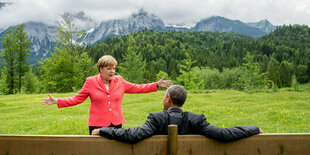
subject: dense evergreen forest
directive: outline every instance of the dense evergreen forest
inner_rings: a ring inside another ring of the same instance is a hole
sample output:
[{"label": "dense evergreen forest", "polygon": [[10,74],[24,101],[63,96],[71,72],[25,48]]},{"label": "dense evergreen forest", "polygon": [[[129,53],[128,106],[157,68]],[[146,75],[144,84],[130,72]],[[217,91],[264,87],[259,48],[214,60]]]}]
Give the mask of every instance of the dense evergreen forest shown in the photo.
[{"label": "dense evergreen forest", "polygon": [[[197,79],[201,79],[205,84],[203,88],[217,89],[218,88],[240,88],[240,78],[242,78],[242,68],[248,68],[253,65],[252,71],[257,76],[256,82],[261,81],[259,85],[264,86],[270,86],[284,87],[291,86],[292,82],[299,83],[305,83],[309,82],[310,72],[310,30],[308,26],[288,26],[279,27],[271,33],[260,38],[255,39],[244,35],[231,33],[218,33],[202,31],[159,31],[161,32],[146,30],[124,36],[109,38],[93,46],[86,47],[86,50],[95,62],[103,55],[108,54],[113,55],[118,61],[121,64],[127,61],[134,61],[132,56],[132,60],[127,59],[131,56],[127,53],[134,55],[139,56],[144,65],[139,64],[130,64],[133,66],[127,66],[129,71],[134,65],[144,67],[143,81],[138,82],[148,82],[157,80],[155,75],[162,71],[168,74],[170,79],[175,80],[181,75],[181,70],[186,70],[185,60],[191,59],[191,65],[187,66],[188,72],[195,71]],[[224,73],[227,76],[224,82],[218,80]],[[204,79],[211,78],[210,74],[214,75],[213,79]],[[126,77],[126,74],[122,74],[121,70],[120,74]]]},{"label": "dense evergreen forest", "polygon": [[[18,79],[18,70],[14,69],[19,59],[16,57],[2,61],[3,66],[8,66],[1,69],[0,90],[0,94],[52,92],[67,92],[76,91],[81,88],[86,77],[97,74],[96,63],[101,56],[109,54],[115,57],[118,62],[117,73],[130,82],[137,83],[142,83],[158,81],[164,75],[167,79],[171,79],[176,84],[180,84],[190,91],[202,91],[208,89],[235,89],[248,92],[267,91],[276,91],[278,88],[289,87],[299,91],[300,84],[308,83],[310,79],[310,28],[304,25],[286,26],[282,26],[277,28],[272,32],[260,38],[253,38],[245,35],[232,33],[222,33],[202,31],[162,31],[142,30],[135,33],[122,36],[108,38],[94,45],[85,47],[72,44],[72,41],[77,34],[70,23],[65,23],[66,27],[60,27],[58,34],[59,39],[51,57],[44,60],[33,70],[29,69],[19,76],[19,84],[15,84]],[[14,54],[14,44],[9,44],[5,50],[8,56]],[[18,32],[14,30],[6,36],[24,34],[22,31]],[[5,42],[14,42],[8,38]],[[26,45],[25,49],[30,48]],[[2,44],[6,43],[2,40]]]}]

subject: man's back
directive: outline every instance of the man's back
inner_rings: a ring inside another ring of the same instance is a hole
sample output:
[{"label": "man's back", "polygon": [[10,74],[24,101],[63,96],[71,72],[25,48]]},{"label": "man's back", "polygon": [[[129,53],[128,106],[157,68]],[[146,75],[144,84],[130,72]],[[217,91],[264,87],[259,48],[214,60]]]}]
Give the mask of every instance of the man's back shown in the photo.
[{"label": "man's back", "polygon": [[204,121],[204,116],[205,115],[196,113],[188,112],[183,112],[182,109],[178,108],[171,108],[166,111],[155,112],[150,114],[149,117],[152,117],[158,125],[157,126],[159,127],[157,131],[156,130],[156,134],[161,135],[167,135],[168,133],[168,125],[169,125],[173,124],[178,125],[178,133],[179,135],[192,134],[199,134],[198,128],[200,124],[200,123]]},{"label": "man's back", "polygon": [[259,128],[255,126],[247,126],[227,128],[222,128],[214,126],[208,123],[204,115],[195,113],[188,112],[184,112],[179,108],[170,108],[166,111],[156,112],[150,114],[146,122],[141,126],[133,128],[128,129],[114,128],[107,128],[105,127],[100,129],[100,135],[109,138],[129,143],[135,143],[144,139],[150,137],[154,135],[168,135],[168,125],[173,124],[178,125],[178,135],[193,134],[200,134],[205,136],[211,138],[222,141],[231,141],[247,137],[259,133]]}]

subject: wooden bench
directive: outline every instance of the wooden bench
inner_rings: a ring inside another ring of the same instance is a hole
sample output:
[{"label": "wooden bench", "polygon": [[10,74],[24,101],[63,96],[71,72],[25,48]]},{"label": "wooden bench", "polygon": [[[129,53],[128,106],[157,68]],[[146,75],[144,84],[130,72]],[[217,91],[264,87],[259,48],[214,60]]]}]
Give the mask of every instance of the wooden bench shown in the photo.
[{"label": "wooden bench", "polygon": [[253,155],[257,154],[266,155],[264,154],[276,155],[280,154],[297,155],[310,155],[310,133],[296,134],[265,134],[257,135],[230,143],[225,143],[210,139],[200,135],[177,135],[173,128],[169,128],[169,135],[157,135],[144,140],[135,144],[129,144],[97,136],[60,135],[0,135],[0,155],[13,155],[17,154],[42,155],[60,155],[74,155],[111,154],[116,155],[120,154],[129,155],[150,155],[154,154],[158,155],[173,154],[178,154],[182,155],[195,154],[213,155],[217,154],[226,155],[234,154],[238,155],[243,154]]}]

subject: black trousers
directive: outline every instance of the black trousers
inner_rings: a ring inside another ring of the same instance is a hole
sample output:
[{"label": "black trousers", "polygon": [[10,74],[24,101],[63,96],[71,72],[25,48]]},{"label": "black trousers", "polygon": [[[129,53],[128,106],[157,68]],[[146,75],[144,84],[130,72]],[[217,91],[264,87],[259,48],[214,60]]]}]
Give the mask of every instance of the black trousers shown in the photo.
[{"label": "black trousers", "polygon": [[[102,127],[93,126],[89,126],[89,134],[91,135],[93,130],[96,129],[100,128]],[[110,126],[107,127],[109,127],[122,128],[122,124],[118,125],[113,125],[111,122]]]}]

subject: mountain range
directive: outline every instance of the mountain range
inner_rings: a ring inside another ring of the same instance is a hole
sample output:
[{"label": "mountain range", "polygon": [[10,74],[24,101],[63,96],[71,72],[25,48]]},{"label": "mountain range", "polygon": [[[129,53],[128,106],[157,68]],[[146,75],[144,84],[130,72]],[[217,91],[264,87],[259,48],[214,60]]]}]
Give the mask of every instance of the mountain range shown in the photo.
[{"label": "mountain range", "polygon": [[[61,17],[64,19],[69,21],[76,27],[85,34],[83,38],[79,39],[78,43],[85,45],[92,45],[109,37],[124,35],[144,29],[148,29],[158,31],[201,31],[224,32],[241,33],[253,37],[259,37],[271,32],[275,29],[275,26],[271,24],[268,20],[262,20],[258,22],[245,23],[238,20],[233,20],[218,16],[214,16],[200,20],[194,27],[188,28],[184,26],[167,26],[160,18],[141,9],[138,13],[133,13],[130,17],[122,19],[117,19],[105,21],[98,23],[86,16],[84,12],[80,12],[76,14],[64,13]],[[32,49],[30,53],[30,63],[34,64],[44,59],[50,55],[55,45],[53,41],[56,40],[56,36],[58,31],[58,26],[47,25],[39,22],[27,22],[26,25],[25,31],[30,37]],[[0,42],[2,37],[9,29],[4,30],[0,31]],[[1,43],[0,48],[2,48]]]}]

